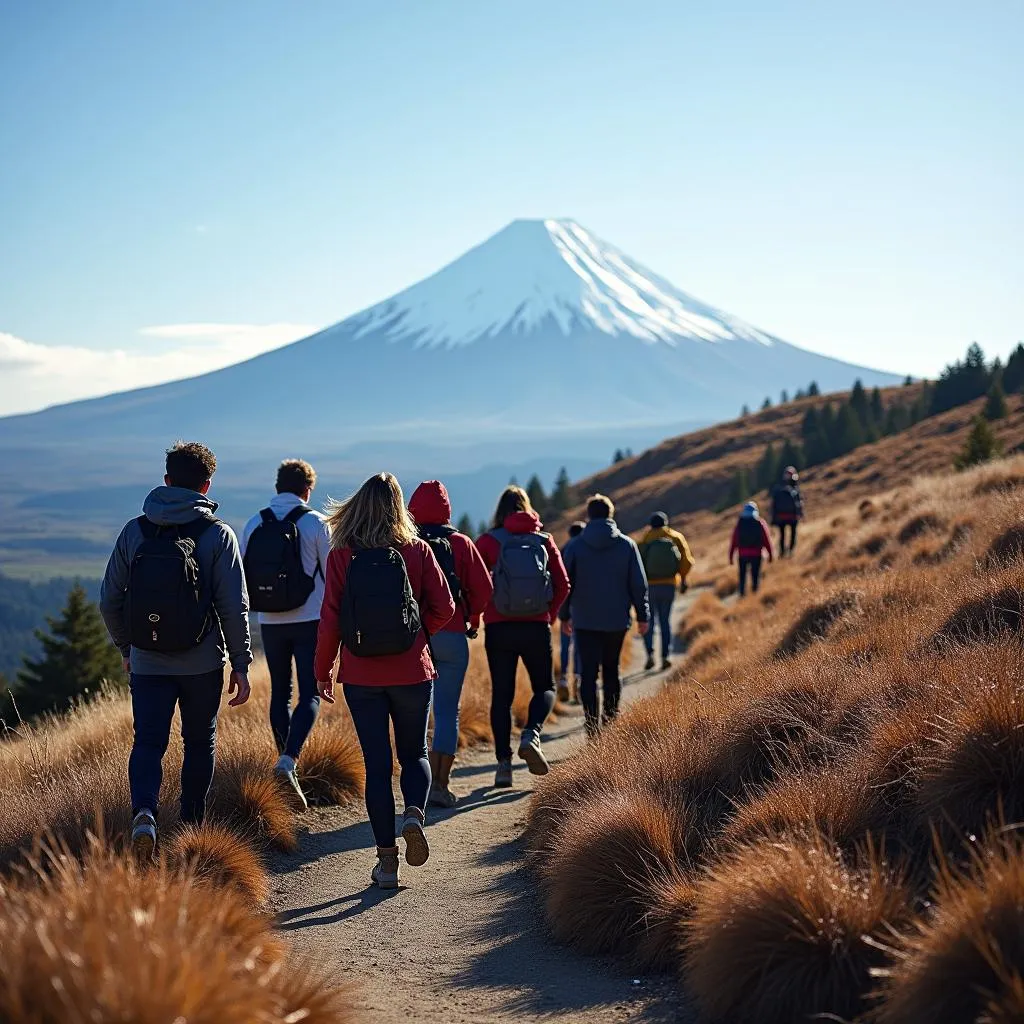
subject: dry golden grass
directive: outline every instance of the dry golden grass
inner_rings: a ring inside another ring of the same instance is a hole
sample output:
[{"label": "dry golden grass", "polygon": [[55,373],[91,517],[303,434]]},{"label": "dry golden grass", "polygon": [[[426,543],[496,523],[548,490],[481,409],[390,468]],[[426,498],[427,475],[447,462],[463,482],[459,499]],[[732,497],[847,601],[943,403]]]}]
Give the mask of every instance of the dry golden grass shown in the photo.
[{"label": "dry golden grass", "polygon": [[[794,1021],[820,1011],[848,1018],[869,1009],[870,969],[889,964],[883,948],[930,897],[936,847],[947,863],[961,863],[996,821],[1024,821],[1024,526],[1024,458],[1018,457],[958,475],[918,479],[891,492],[857,496],[804,525],[797,555],[768,568],[760,599],[700,595],[682,628],[689,654],[667,689],[629,709],[605,735],[543,781],[531,806],[526,838],[553,927],[561,939],[587,949],[618,950],[639,965],[682,968],[710,1019]],[[618,879],[599,856],[588,899],[575,887],[567,852],[604,835],[625,836],[643,869],[610,843],[631,867]],[[1024,995],[1024,943],[1013,949],[1000,997],[977,1020],[1011,1020]],[[727,580],[725,537],[711,519],[706,533],[691,530],[691,546],[714,552],[702,567],[702,580]],[[670,856],[665,821],[686,822],[685,838]],[[617,934],[651,935],[650,944],[620,945]],[[683,944],[675,955],[667,931]],[[896,871],[875,850],[904,866]]]},{"label": "dry golden grass", "polygon": [[270,879],[257,850],[237,833],[221,826],[205,824],[201,827],[190,825],[182,827],[163,848],[162,857],[167,865],[194,878],[197,882],[208,884],[216,890],[234,889],[249,908],[260,910],[268,904],[270,892]]},{"label": "dry golden grass", "polygon": [[94,1024],[98,1021],[130,1021],[134,1024],[165,1024],[170,1021],[210,1024],[235,1021],[245,1024],[342,1024],[353,1019],[348,997],[323,973],[289,962],[288,949],[264,919],[251,913],[234,889],[208,886],[184,870],[159,867],[142,871],[94,841],[81,860],[66,854],[46,854],[36,866],[0,886],[0,1019],[11,1024]]}]

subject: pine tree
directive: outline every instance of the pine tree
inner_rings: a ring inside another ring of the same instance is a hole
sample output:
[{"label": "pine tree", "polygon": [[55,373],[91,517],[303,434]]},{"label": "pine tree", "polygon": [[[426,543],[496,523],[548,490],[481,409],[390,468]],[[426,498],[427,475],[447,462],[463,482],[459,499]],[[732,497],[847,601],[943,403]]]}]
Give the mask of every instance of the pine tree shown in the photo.
[{"label": "pine tree", "polygon": [[1002,448],[990,424],[982,414],[973,419],[973,424],[962,449],[954,459],[954,467],[959,471],[990,460],[1001,454]]},{"label": "pine tree", "polygon": [[550,496],[550,506],[557,511],[563,511],[569,508],[572,502],[572,495],[570,479],[566,468],[562,466],[556,478],[553,490]]},{"label": "pine tree", "polygon": [[781,468],[792,466],[798,470],[804,468],[805,462],[804,453],[800,445],[786,438],[780,455],[779,462]]},{"label": "pine tree", "polygon": [[755,486],[758,491],[770,488],[776,481],[779,475],[780,461],[773,444],[769,443],[764,452],[755,472]]},{"label": "pine tree", "polygon": [[806,398],[807,394],[805,390],[801,388],[796,391],[795,396],[794,395],[795,400],[801,400]]},{"label": "pine tree", "polygon": [[988,392],[982,413],[986,420],[993,421],[1007,417],[1009,410],[1001,380],[1001,375],[996,375]]},{"label": "pine tree", "polygon": [[620,463],[625,460],[625,455],[621,449],[617,449],[614,453],[612,463],[616,464]]},{"label": "pine tree", "polygon": [[728,499],[726,507],[744,503],[750,498],[750,490],[747,471],[744,467],[736,471],[731,482]]},{"label": "pine tree", "polygon": [[866,391],[860,379],[857,379],[850,394],[849,404],[853,412],[856,416],[862,427],[866,426],[869,421],[869,399]]},{"label": "pine tree", "polygon": [[910,387],[913,383],[913,379],[911,375],[907,375],[903,382],[903,387]]},{"label": "pine tree", "polygon": [[124,676],[120,654],[111,644],[96,605],[89,601],[82,586],[77,583],[69,592],[67,602],[59,617],[47,619],[49,631],[37,630],[36,636],[43,649],[42,656],[36,660],[23,657],[23,666],[14,685],[14,695],[22,714],[27,718],[51,710],[66,710],[76,699],[95,693],[104,681],[122,684]]},{"label": "pine tree", "polygon": [[741,409],[740,417],[745,418],[749,417],[750,413],[750,408],[748,404],[744,404]]},{"label": "pine tree", "polygon": [[772,402],[770,397],[766,396],[762,404],[761,409],[764,410],[770,409],[772,406]]},{"label": "pine tree", "polygon": [[788,391],[785,389],[783,389],[780,394],[780,404],[788,404],[789,398]]},{"label": "pine tree", "polygon": [[883,400],[880,389],[876,385],[871,392],[870,405],[870,419],[879,429],[883,425],[885,413]]},{"label": "pine tree", "polygon": [[820,395],[820,390],[817,382],[813,381],[809,385],[807,391],[808,397],[815,397]]},{"label": "pine tree", "polygon": [[543,510],[547,504],[547,497],[542,484],[538,476],[534,474],[530,478],[527,484],[526,489],[527,495],[534,509]]},{"label": "pine tree", "polygon": [[1003,375],[1003,389],[1008,394],[1014,394],[1024,391],[1024,342],[1018,344],[1007,360]]},{"label": "pine tree", "polygon": [[477,539],[488,533],[490,526],[485,520],[481,520],[478,525],[476,536]]},{"label": "pine tree", "polygon": [[840,456],[852,451],[864,442],[864,431],[851,403],[844,403],[840,408],[837,414],[835,424],[835,435],[833,456]]},{"label": "pine tree", "polygon": [[458,521],[456,528],[458,532],[470,537],[473,537],[473,523],[471,518],[468,513],[464,513]]}]

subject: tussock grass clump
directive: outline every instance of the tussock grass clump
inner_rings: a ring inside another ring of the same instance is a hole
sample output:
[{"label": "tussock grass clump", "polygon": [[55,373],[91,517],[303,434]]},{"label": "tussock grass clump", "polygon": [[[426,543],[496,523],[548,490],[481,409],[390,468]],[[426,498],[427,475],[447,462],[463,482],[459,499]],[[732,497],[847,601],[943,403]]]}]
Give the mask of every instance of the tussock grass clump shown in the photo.
[{"label": "tussock grass clump", "polygon": [[860,519],[865,521],[874,517],[877,513],[877,508],[874,502],[869,498],[865,498],[859,502],[857,509]]},{"label": "tussock grass clump", "polygon": [[709,616],[687,617],[679,634],[680,642],[686,650],[701,636],[716,629],[717,621]]},{"label": "tussock grass clump", "polygon": [[332,714],[322,715],[307,740],[298,764],[298,771],[304,791],[313,802],[323,804],[342,805],[359,797],[365,785],[365,770],[359,744],[351,723],[336,711]]},{"label": "tussock grass clump", "polygon": [[0,909],[0,1019],[11,1024],[93,1024],[97,1021],[130,1021],[134,1024],[159,1024],[179,1020],[195,1024],[221,1024],[225,1021],[250,1021],[265,1024],[342,1024],[353,1019],[347,997],[323,974],[289,966],[287,947],[270,929],[268,920],[253,915],[231,889],[212,889],[184,871],[158,867],[142,871],[94,841],[82,862],[66,854],[48,853],[32,871],[3,884]]},{"label": "tussock grass clump", "polygon": [[908,915],[911,895],[899,870],[888,865],[880,855],[868,848],[854,866],[825,840],[801,838],[751,846],[715,865],[697,888],[693,916],[685,935],[686,975],[701,1010],[709,1021],[755,1021],[759,1024],[786,1024],[813,1019],[815,1015],[834,1015],[831,1019],[851,1020],[866,1008],[865,996],[871,987],[871,971],[884,963],[884,955],[869,940],[889,940],[890,928],[902,926]]},{"label": "tussock grass clump", "polygon": [[716,597],[723,600],[737,593],[738,589],[738,580],[735,573],[731,572],[727,574],[719,577],[714,586],[713,591]]},{"label": "tussock grass clump", "polygon": [[996,537],[989,546],[986,556],[986,563],[991,568],[1006,568],[1018,562],[1024,562],[1024,521],[1013,524]]},{"label": "tussock grass clump", "polygon": [[1021,1021],[1024,1010],[1024,856],[1019,837],[989,837],[967,871],[955,873],[946,865],[940,871],[933,909],[902,936],[880,992],[881,1000],[877,1016],[878,1024],[1009,1024]]},{"label": "tussock grass clump", "polygon": [[667,967],[674,958],[676,943],[674,914],[665,910],[651,918],[655,890],[674,907],[681,891],[686,892],[686,881],[677,875],[675,867],[687,825],[680,806],[669,807],[638,794],[608,793],[580,805],[572,814],[546,871],[547,913],[555,938],[590,954],[621,953],[639,968]]},{"label": "tussock grass clump", "polygon": [[188,824],[177,831],[163,848],[164,859],[168,865],[217,890],[232,889],[238,892],[247,906],[253,909],[262,909],[268,903],[270,892],[270,879],[257,850],[237,833],[215,825],[204,824],[201,828]]},{"label": "tussock grass clump", "polygon": [[694,671],[700,667],[718,656],[723,651],[723,642],[721,637],[717,635],[715,631],[710,631],[698,638],[688,650],[685,666],[687,670]]},{"label": "tussock grass clump", "polygon": [[816,541],[811,553],[813,559],[821,559],[826,553],[832,549],[836,542],[836,535],[832,533],[824,533]]},{"label": "tussock grass clump", "polygon": [[997,579],[978,596],[964,600],[945,621],[935,635],[935,641],[944,644],[962,644],[991,642],[1021,631],[1024,608],[1024,595],[1019,585],[1013,586],[1000,586]]},{"label": "tussock grass clump", "polygon": [[850,553],[852,557],[869,556],[873,557],[879,554],[886,548],[889,539],[887,535],[883,533],[874,533],[860,541],[852,548]]},{"label": "tussock grass clump", "polygon": [[791,657],[827,635],[838,620],[857,610],[860,602],[860,595],[854,591],[844,590],[836,593],[823,601],[811,604],[792,625],[775,649],[775,657],[781,659]]},{"label": "tussock grass clump", "polygon": [[923,512],[908,519],[900,528],[897,533],[898,544],[905,545],[926,534],[940,531],[945,527],[945,523],[939,516],[932,512]]}]

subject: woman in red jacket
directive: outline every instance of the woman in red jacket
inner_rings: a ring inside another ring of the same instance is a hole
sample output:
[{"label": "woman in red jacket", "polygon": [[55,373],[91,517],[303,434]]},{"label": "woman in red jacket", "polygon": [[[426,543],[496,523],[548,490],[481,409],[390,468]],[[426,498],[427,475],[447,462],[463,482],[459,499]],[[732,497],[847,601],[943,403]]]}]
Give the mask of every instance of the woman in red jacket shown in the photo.
[{"label": "woman in red jacket", "polygon": [[766,552],[770,563],[773,559],[773,551],[770,533],[766,524],[760,517],[757,504],[751,500],[745,504],[732,534],[729,552],[729,564],[733,564],[735,553],[739,553],[739,596],[744,597],[746,589],[746,577],[749,571],[753,592],[757,592],[759,588],[762,563],[762,552]]},{"label": "woman in red jacket", "polygon": [[492,583],[488,570],[471,539],[451,527],[451,505],[445,485],[436,479],[419,484],[409,503],[409,509],[419,529],[419,534],[431,547],[447,579],[456,604],[456,612],[447,624],[433,634],[431,646],[437,669],[433,698],[434,730],[430,755],[432,781],[429,797],[430,804],[447,808],[456,807],[457,799],[449,785],[450,773],[454,763],[458,744],[459,710],[462,689],[469,663],[469,636],[476,636],[481,616],[492,594]]},{"label": "woman in red jacket", "polygon": [[393,724],[396,750],[401,769],[400,784],[405,804],[401,834],[406,843],[406,862],[413,867],[424,864],[430,854],[424,830],[424,812],[431,780],[426,738],[435,669],[428,646],[428,635],[446,626],[455,610],[448,584],[429,546],[418,538],[396,477],[384,472],[368,479],[351,498],[330,507],[327,521],[332,535],[315,661],[319,692],[325,701],[334,703],[333,670],[341,647],[341,659],[338,681],[342,683],[362,750],[366,772],[366,804],[377,847],[377,862],[370,877],[381,888],[396,888],[399,883],[399,853],[395,840],[395,804],[392,786],[393,766],[389,726]]},{"label": "woman in red jacket", "polygon": [[533,693],[518,751],[532,774],[545,775],[549,769],[539,740],[542,727],[556,700],[551,643],[551,626],[569,592],[569,582],[559,549],[550,535],[541,532],[541,522],[522,487],[510,486],[503,492],[497,506],[491,531],[478,539],[476,546],[493,575],[494,591],[485,611],[485,645],[492,682],[491,723],[497,760],[495,787],[512,787],[511,711],[515,694],[518,663],[521,657],[529,676]]}]

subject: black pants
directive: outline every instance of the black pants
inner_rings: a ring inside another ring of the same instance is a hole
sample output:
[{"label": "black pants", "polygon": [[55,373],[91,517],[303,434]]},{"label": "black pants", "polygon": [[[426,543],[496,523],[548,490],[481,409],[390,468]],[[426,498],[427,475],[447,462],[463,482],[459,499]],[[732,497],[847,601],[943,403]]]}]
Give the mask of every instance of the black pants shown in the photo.
[{"label": "black pants", "polygon": [[521,657],[528,674],[533,692],[525,731],[539,733],[555,702],[555,689],[550,625],[543,622],[500,622],[487,625],[485,632],[485,646],[492,685],[490,716],[497,760],[511,759],[512,707],[515,695],[518,664]]},{"label": "black pants", "polygon": [[753,592],[757,592],[759,588],[762,560],[760,556],[755,557],[739,556],[739,595],[744,597],[746,590],[746,577],[749,570],[749,573]]},{"label": "black pants", "polygon": [[[621,684],[619,670],[621,652],[627,630],[611,631],[598,631],[577,629],[575,633],[581,661],[580,698],[584,708],[586,724],[589,731],[596,731],[600,720],[607,722],[617,715],[621,696]],[[597,678],[599,669],[602,677],[603,701],[603,714],[599,706],[597,687]]]},{"label": "black pants", "polygon": [[162,760],[168,746],[175,707],[179,707],[183,745],[183,757],[181,779],[181,822],[202,824],[215,767],[216,724],[223,686],[223,668],[212,672],[190,676],[132,674],[130,684],[134,731],[134,739],[128,767],[133,814],[145,808],[156,814],[162,779]]},{"label": "black pants", "polygon": [[390,726],[394,727],[395,749],[401,769],[400,786],[406,806],[425,810],[431,779],[427,750],[427,731],[433,684],[430,680],[410,685],[375,686],[344,684],[344,691],[362,751],[366,772],[365,797],[368,814],[377,847],[390,848],[395,846],[395,805],[393,787],[393,765]]},{"label": "black pants", "polygon": [[[261,636],[271,681],[270,722],[278,752],[298,759],[301,749],[318,716],[320,705],[314,670],[314,660],[319,622],[313,621],[261,625]],[[299,700],[293,712],[292,708],[293,684],[292,667],[293,659],[298,686]]]},{"label": "black pants", "polygon": [[[780,556],[785,556],[787,551],[791,552],[795,549],[797,534],[797,521],[786,523],[780,523],[776,524],[779,531],[779,550]],[[789,531],[789,545],[787,549],[786,540],[787,527]]]}]

